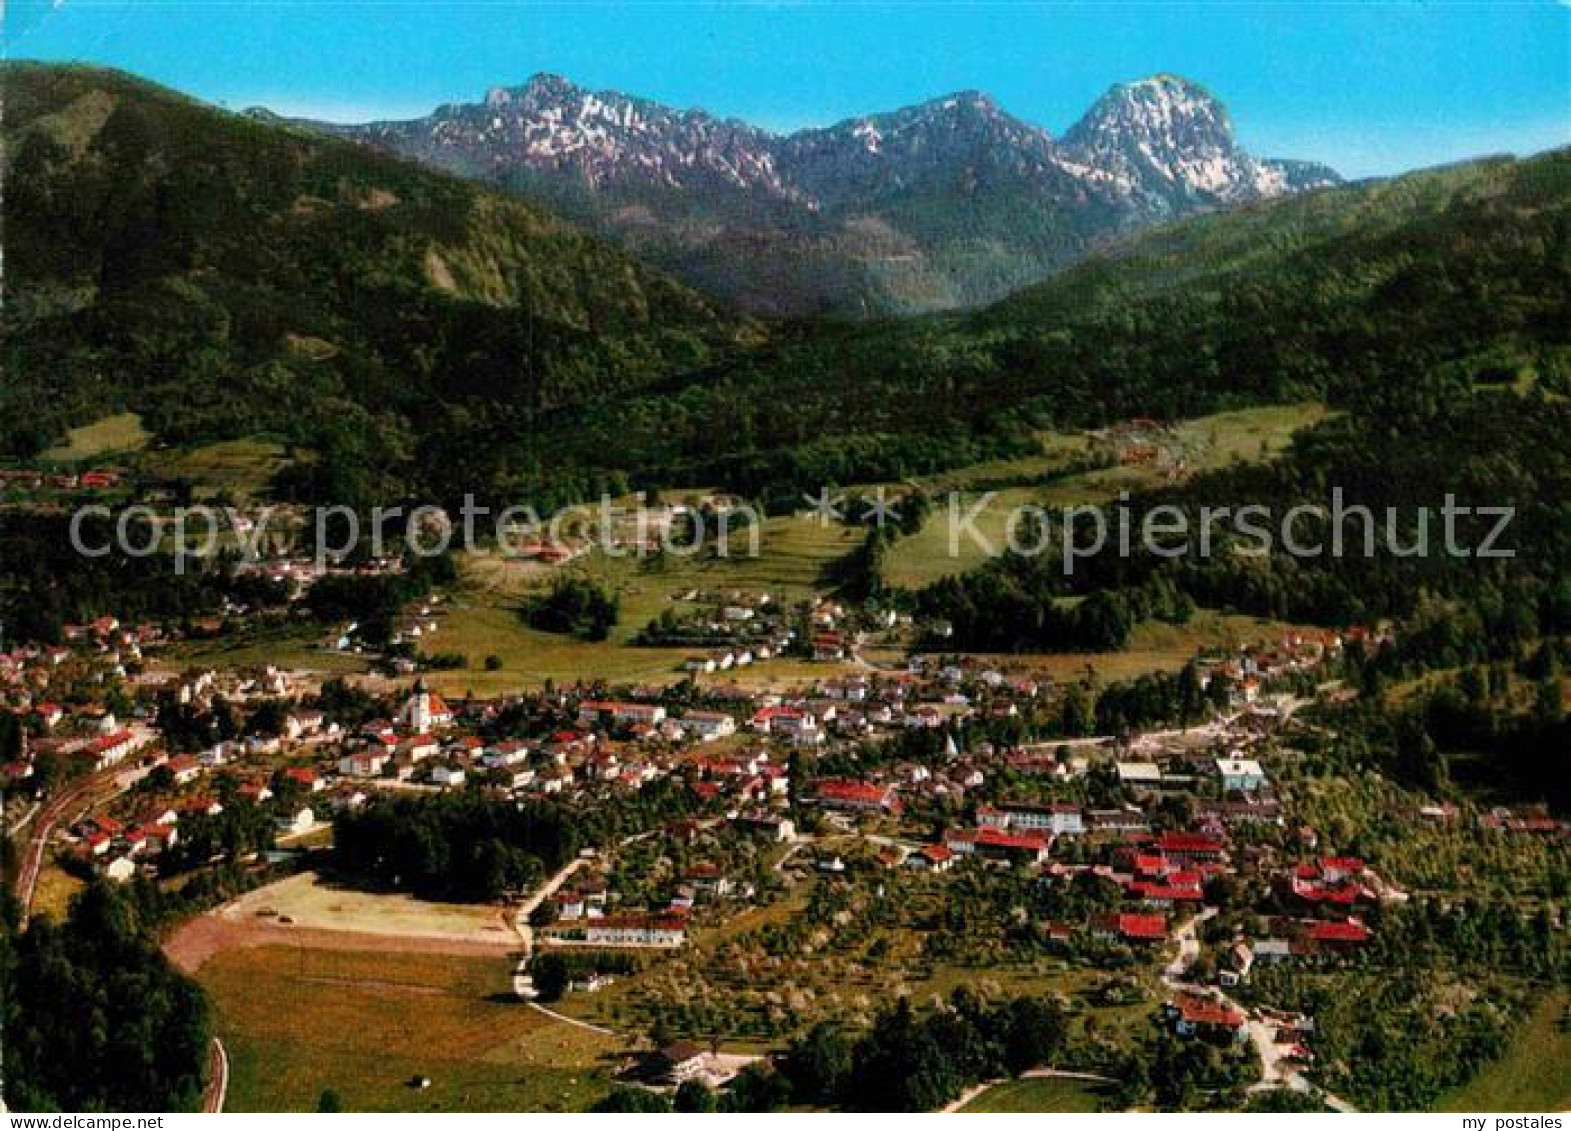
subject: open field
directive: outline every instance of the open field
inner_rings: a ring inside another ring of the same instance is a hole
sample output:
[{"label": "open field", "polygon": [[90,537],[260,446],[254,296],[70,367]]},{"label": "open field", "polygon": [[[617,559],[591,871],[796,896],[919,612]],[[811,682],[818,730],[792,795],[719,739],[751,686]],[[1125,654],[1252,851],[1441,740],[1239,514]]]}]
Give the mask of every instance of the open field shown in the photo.
[{"label": "open field", "polygon": [[[462,581],[440,614],[438,633],[427,642],[428,651],[466,655],[469,666],[430,674],[432,686],[449,693],[499,694],[551,681],[670,682],[685,678],[679,666],[691,648],[641,648],[630,643],[647,623],[692,591],[768,591],[792,602],[821,590],[825,568],[858,546],[860,529],[797,516],[775,516],[760,524],[760,553],[748,556],[745,534],[733,537],[734,556],[615,557],[599,550],[559,567],[505,560],[495,553],[473,553],[461,559]],[[958,488],[1036,478],[1046,482],[1002,488],[974,525],[995,545],[1003,545],[1005,520],[1013,507],[1030,501],[1051,507],[1105,501],[1158,483],[1162,474],[1150,466],[1117,466],[1051,479],[1054,470],[1086,455],[1091,443],[1086,435],[1045,436],[1042,456],[977,465],[936,478],[931,485]],[[1266,623],[1201,614],[1188,626],[1143,625],[1122,653],[1008,658],[1011,662],[1064,680],[1095,670],[1103,679],[1122,679],[1156,670],[1176,670],[1199,648],[1262,639],[1272,631]],[[1283,448],[1296,431],[1326,418],[1324,406],[1309,404],[1224,413],[1181,424],[1172,431],[1191,469],[1221,466],[1233,460],[1269,457]],[[593,642],[532,630],[519,618],[520,605],[561,573],[590,577],[618,596],[620,620],[606,641]],[[329,676],[363,674],[370,664],[362,657],[322,651],[320,632],[292,629],[263,638],[183,649],[183,662],[231,666],[266,662]],[[918,586],[983,563],[986,554],[972,540],[962,540],[957,557],[949,553],[948,503],[937,510],[920,531],[893,544],[884,572],[895,585]],[[265,481],[263,470],[282,457],[276,446],[249,441],[207,447],[174,458],[167,467],[238,494]],[[832,676],[846,670],[840,665],[775,660],[702,679],[751,685],[783,685]],[[497,670],[486,670],[487,658],[496,657]]]},{"label": "open field", "polygon": [[1175,625],[1157,621],[1145,621],[1133,628],[1126,648],[1118,652],[1042,654],[999,654],[986,656],[1003,670],[1049,677],[1059,682],[1083,680],[1090,673],[1103,682],[1126,680],[1157,671],[1179,671],[1200,649],[1236,650],[1244,644],[1277,640],[1293,627],[1273,620],[1201,609],[1196,611],[1187,624]]},{"label": "open field", "polygon": [[[1057,454],[984,464],[934,478],[928,487],[942,496],[920,531],[895,543],[884,561],[883,575],[891,585],[915,589],[981,566],[992,552],[1004,552],[1009,516],[1026,503],[1053,509],[1113,502],[1123,492],[1133,494],[1162,485],[1166,473],[1154,465],[1119,465],[1052,478],[1056,468],[1092,451],[1088,438],[1064,436],[1055,449]],[[1226,412],[1185,422],[1173,428],[1172,445],[1182,451],[1186,475],[1216,469],[1235,463],[1272,459],[1288,446],[1294,433],[1324,421],[1330,415],[1323,405],[1310,403]]]},{"label": "open field", "polygon": [[1176,429],[1192,471],[1214,470],[1236,461],[1258,461],[1276,457],[1288,447],[1294,434],[1324,421],[1334,414],[1324,405],[1313,401],[1301,404],[1266,406],[1215,414],[1180,423]]},{"label": "open field", "polygon": [[69,463],[91,460],[110,454],[137,451],[147,444],[152,435],[143,428],[141,417],[132,412],[107,417],[70,431],[65,442],[41,453],[40,459],[49,462]]},{"label": "open field", "polygon": [[[758,555],[750,555],[747,533],[731,531],[729,557],[719,557],[708,551],[691,555],[675,553],[644,559],[596,552],[562,567],[563,572],[587,575],[617,592],[622,599],[621,621],[613,637],[625,640],[666,607],[674,596],[694,589],[772,591],[791,599],[806,597],[819,587],[824,568],[856,547],[862,537],[860,529],[791,515],[769,517],[760,524]],[[491,556],[470,559],[466,575],[477,587],[517,599],[543,586],[552,575],[529,563],[505,563]]]},{"label": "open field", "polygon": [[1438,1109],[1448,1112],[1562,1112],[1571,1110],[1571,1031],[1564,1022],[1571,1004],[1571,990],[1548,994],[1519,1029],[1505,1055],[1485,1069],[1466,1086],[1447,1095]]},{"label": "open field", "polygon": [[[792,516],[778,516],[763,522],[758,557],[745,556],[746,535],[735,535],[735,557],[665,555],[657,559],[616,558],[597,552],[559,568],[561,572],[591,577],[619,597],[620,621],[606,641],[590,642],[529,629],[517,614],[522,602],[548,584],[555,572],[531,563],[506,562],[493,555],[473,555],[463,562],[463,583],[442,620],[431,650],[464,653],[471,663],[467,669],[432,674],[429,681],[442,690],[496,692],[552,679],[561,682],[587,677],[613,681],[672,680],[683,678],[678,667],[691,648],[640,648],[629,643],[648,622],[692,590],[770,591],[789,601],[811,596],[826,565],[855,548],[861,533],[850,527],[830,526]],[[727,682],[803,678],[832,674],[833,665],[812,665],[807,672],[790,673],[786,662],[770,661],[750,670],[715,677]],[[498,671],[484,671],[485,657],[498,656],[502,666]]]},{"label": "open field", "polygon": [[[585,678],[602,678],[610,682],[673,682],[687,678],[678,667],[691,648],[640,648],[625,642],[635,628],[624,622],[608,641],[592,643],[530,629],[519,618],[514,600],[467,583],[444,608],[438,633],[429,641],[432,651],[465,653],[469,667],[427,674],[427,682],[447,693],[502,694],[551,679],[560,683]],[[1150,621],[1136,626],[1124,651],[1104,653],[1016,654],[990,656],[1002,669],[1063,680],[1079,680],[1092,671],[1102,681],[1123,680],[1156,671],[1177,671],[1201,648],[1235,649],[1245,643],[1276,640],[1292,626],[1253,617],[1198,610],[1185,626]],[[168,664],[237,667],[270,663],[322,677],[365,676],[370,666],[366,657],[323,650],[317,646],[322,634],[313,630],[271,634],[238,642],[200,642],[174,650],[164,659]],[[781,658],[699,677],[699,682],[763,687],[801,684],[852,672],[854,665]],[[871,662],[888,665],[900,662],[901,653],[875,650],[866,653]],[[487,655],[499,655],[504,665],[498,672],[483,669]],[[384,692],[391,681],[373,680]]]},{"label": "open field", "polygon": [[338,886],[314,873],[303,873],[253,891],[226,906],[218,913],[229,922],[244,923],[257,920],[292,921],[293,925],[309,930],[332,930],[469,943],[494,943],[501,950],[516,946],[519,940],[503,909],[494,906],[428,902],[403,893],[371,893]]},{"label": "open field", "polygon": [[363,656],[326,650],[319,645],[329,636],[320,624],[308,622],[302,625],[275,630],[251,631],[245,637],[194,641],[173,647],[158,659],[165,664],[176,667],[205,666],[236,668],[269,664],[297,671],[318,673],[325,678],[365,673],[369,668],[369,660]]},{"label": "open field", "polygon": [[1034,1077],[1005,1082],[991,1087],[960,1109],[963,1113],[1090,1113],[1102,1110],[1111,1093],[1111,1086],[1092,1081],[1053,1077]]},{"label": "open field", "polygon": [[[325,1090],[335,1091],[344,1109],[373,1111],[580,1110],[607,1092],[620,1050],[617,1040],[556,1019],[513,998],[511,978],[520,941],[499,907],[428,903],[400,895],[339,890],[303,874],[259,889],[221,909],[187,922],[166,942],[166,954],[207,990],[231,1063],[229,1111],[314,1110]],[[409,1085],[414,1077],[430,1077],[427,1089]]]},{"label": "open field", "polygon": [[316,885],[314,876],[306,875],[267,885],[222,907],[185,921],[165,942],[163,949],[171,961],[189,974],[199,971],[214,957],[235,950],[281,947],[297,950],[346,951],[386,954],[443,954],[496,959],[504,964],[521,949],[521,940],[498,907],[428,903],[396,893],[355,892]]},{"label": "open field", "polygon": [[289,463],[285,448],[280,444],[260,439],[247,439],[219,442],[188,450],[164,452],[143,459],[143,467],[152,474],[188,480],[192,483],[194,496],[199,500],[225,493],[239,500],[262,494],[275,475]]},{"label": "open field", "polygon": [[[336,1092],[345,1111],[452,1111],[583,1110],[608,1090],[619,1052],[616,1040],[552,1018],[510,998],[510,967],[506,960],[445,954],[322,950],[277,945],[220,951],[196,975],[214,1004],[218,1031],[230,1054],[229,1111],[315,1110],[324,1089]],[[418,1075],[430,1078],[427,1089],[409,1085]]]},{"label": "open field", "polygon": [[29,910],[31,914],[45,914],[58,921],[64,920],[69,911],[71,899],[87,887],[84,881],[72,875],[50,860],[45,860],[39,871]]},{"label": "open field", "polygon": [[1041,454],[982,462],[928,476],[921,481],[927,489],[936,493],[983,489],[992,484],[1029,482],[1056,474],[1073,461],[1087,457],[1091,452],[1091,439],[1086,433],[1068,433],[1050,432],[1039,435]]},{"label": "open field", "polygon": [[[473,598],[461,595],[449,610],[430,646],[437,652],[461,652],[469,658],[468,668],[426,673],[426,683],[443,692],[487,694],[503,693],[553,680],[560,684],[601,678],[611,683],[672,683],[688,678],[679,666],[693,648],[641,648],[627,642],[630,625],[622,624],[607,641],[587,642],[568,636],[541,632],[525,626],[514,607],[505,604],[469,603]],[[699,683],[740,684],[750,686],[795,683],[830,677],[849,671],[851,666],[789,658],[774,659],[731,671],[700,676]],[[485,658],[494,655],[502,659],[501,669],[485,671]]]},{"label": "open field", "polygon": [[[466,669],[430,673],[427,681],[440,691],[500,692],[553,680],[569,683],[580,678],[603,678],[616,683],[673,677],[681,655],[668,650],[636,648],[613,639],[589,643],[570,636],[536,631],[522,622],[516,603],[465,590],[456,596],[427,647],[434,651],[464,653],[470,662]],[[485,671],[484,664],[488,656],[499,657],[503,666],[497,671]]]}]

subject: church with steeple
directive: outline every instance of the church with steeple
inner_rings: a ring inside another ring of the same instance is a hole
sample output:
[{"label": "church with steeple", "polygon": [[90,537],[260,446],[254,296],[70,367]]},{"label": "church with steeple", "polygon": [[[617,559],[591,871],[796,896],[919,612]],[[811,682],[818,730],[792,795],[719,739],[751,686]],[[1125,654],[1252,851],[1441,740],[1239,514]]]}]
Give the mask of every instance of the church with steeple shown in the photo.
[{"label": "church with steeple", "polygon": [[422,679],[417,682],[410,697],[401,708],[397,720],[398,724],[418,734],[423,734],[451,724],[454,718],[453,713],[442,698],[428,689]]}]

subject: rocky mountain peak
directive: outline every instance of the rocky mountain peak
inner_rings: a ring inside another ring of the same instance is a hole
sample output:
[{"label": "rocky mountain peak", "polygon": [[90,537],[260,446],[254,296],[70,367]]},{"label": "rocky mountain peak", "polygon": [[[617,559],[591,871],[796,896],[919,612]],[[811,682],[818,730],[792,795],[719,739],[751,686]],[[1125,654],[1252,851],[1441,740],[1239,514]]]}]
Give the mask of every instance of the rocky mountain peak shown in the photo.
[{"label": "rocky mountain peak", "polygon": [[1238,144],[1227,109],[1204,86],[1182,77],[1165,73],[1111,87],[1064,136],[1061,144],[1077,160],[1111,174],[1121,189],[1157,202],[1224,202],[1278,194],[1287,188],[1280,170],[1254,159]]},{"label": "rocky mountain peak", "polygon": [[1059,141],[1036,125],[1013,116],[981,90],[962,90],[908,106],[781,135],[699,109],[680,109],[613,90],[592,90],[543,72],[519,86],[495,87],[476,103],[444,107],[428,118],[327,129],[455,172],[525,190],[609,231],[700,285],[769,312],[844,308],[843,293],[877,295],[871,304],[850,300],[852,309],[928,309],[987,300],[1140,225],[1204,209],[1337,183],[1335,174],[1321,165],[1257,160],[1238,145],[1227,111],[1205,88],[1178,75],[1161,74],[1111,87]]},{"label": "rocky mountain peak", "polygon": [[1224,106],[1201,85],[1175,75],[1162,74],[1111,87],[1065,135],[1065,144],[1078,145],[1093,144],[1110,136],[1117,141],[1146,140],[1173,150],[1185,145],[1206,144],[1222,148],[1236,147],[1231,122]]}]

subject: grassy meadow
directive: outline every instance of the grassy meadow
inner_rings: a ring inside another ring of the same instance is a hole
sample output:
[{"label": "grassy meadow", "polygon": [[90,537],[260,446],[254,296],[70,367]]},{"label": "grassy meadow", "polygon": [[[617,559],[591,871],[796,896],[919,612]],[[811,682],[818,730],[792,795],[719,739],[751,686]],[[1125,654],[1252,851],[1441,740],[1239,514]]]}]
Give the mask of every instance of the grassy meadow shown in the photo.
[{"label": "grassy meadow", "polygon": [[1571,1110],[1571,1025],[1567,1025],[1571,1001],[1571,990],[1546,995],[1519,1029],[1504,1056],[1478,1074],[1469,1084],[1447,1095],[1438,1110],[1448,1112],[1563,1112]]},{"label": "grassy meadow", "polygon": [[190,481],[195,500],[204,501],[222,495],[241,501],[263,497],[274,476],[291,462],[287,450],[281,443],[254,438],[218,442],[194,448],[148,454],[141,463],[146,471],[157,476]]},{"label": "grassy meadow", "polygon": [[[965,573],[986,562],[989,550],[960,527],[966,519],[983,540],[1000,553],[1006,545],[1006,528],[1012,514],[1022,505],[1033,504],[1051,509],[1112,503],[1123,493],[1135,494],[1161,485],[1167,472],[1155,464],[1120,464],[1064,475],[1060,470],[1095,453],[1089,436],[1045,436],[1046,455],[1019,460],[999,461],[936,477],[925,486],[939,496],[932,514],[919,532],[896,542],[885,559],[884,578],[894,586],[918,589],[949,575]],[[1245,409],[1194,419],[1175,426],[1168,444],[1171,459],[1182,458],[1185,475],[1218,469],[1234,463],[1272,459],[1286,448],[1295,433],[1326,420],[1330,412],[1319,403]]]},{"label": "grassy meadow", "polygon": [[1029,1077],[992,1086],[961,1108],[962,1113],[1092,1113],[1104,1110],[1111,1093],[1111,1085],[1085,1080],[1054,1077]]},{"label": "grassy meadow", "polygon": [[102,418],[89,424],[70,430],[64,442],[41,453],[41,460],[51,463],[82,463],[115,454],[123,454],[138,451],[145,447],[152,438],[143,426],[141,417],[134,413],[124,413]]},{"label": "grassy meadow", "polygon": [[[777,516],[763,521],[758,556],[746,556],[746,536],[737,536],[732,557],[666,555],[654,560],[610,556],[598,551],[560,567],[561,571],[592,578],[619,597],[620,620],[606,641],[588,642],[528,628],[518,614],[523,602],[546,587],[554,573],[532,563],[505,561],[493,553],[469,555],[462,564],[462,583],[443,616],[431,650],[464,653],[471,661],[467,669],[433,674],[431,681],[440,687],[484,693],[554,680],[558,682],[600,677],[614,682],[681,679],[680,662],[692,649],[639,647],[630,643],[649,621],[693,590],[770,591],[788,602],[807,598],[819,587],[824,568],[856,546],[860,532],[848,527],[828,526],[794,516]],[[822,676],[836,666],[775,659],[748,669],[707,677],[727,681],[764,681]],[[502,666],[496,671],[483,670],[486,656],[498,656]]]},{"label": "grassy meadow", "polygon": [[[377,953],[270,946],[219,951],[196,974],[214,1004],[217,1030],[230,1056],[232,1077],[226,1111],[313,1111],[325,1090],[336,1092],[345,1111],[580,1111],[608,1091],[619,1048],[615,1040],[553,1018],[511,998],[507,959],[470,958],[436,953]],[[410,1086],[416,1075],[430,1078],[428,1089]]]}]

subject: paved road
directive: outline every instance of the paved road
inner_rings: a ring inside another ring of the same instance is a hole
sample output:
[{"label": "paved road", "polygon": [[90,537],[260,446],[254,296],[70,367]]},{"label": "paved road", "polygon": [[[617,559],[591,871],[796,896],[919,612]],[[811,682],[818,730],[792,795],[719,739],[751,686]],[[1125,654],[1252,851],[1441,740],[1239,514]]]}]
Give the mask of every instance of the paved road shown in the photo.
[{"label": "paved road", "polygon": [[1281,1088],[1317,1096],[1334,1111],[1353,1114],[1358,1110],[1346,1101],[1319,1088],[1300,1073],[1286,1056],[1286,1049],[1275,1041],[1275,1026],[1214,988],[1188,982],[1185,977],[1199,955],[1198,927],[1217,914],[1217,908],[1207,908],[1179,927],[1174,936],[1179,945],[1175,959],[1163,970],[1162,981],[1171,991],[1203,994],[1213,993],[1246,1018],[1245,1031],[1261,1062],[1261,1079],[1249,1088],[1249,1092],[1261,1092]]},{"label": "paved road", "polygon": [[1174,936],[1180,947],[1173,961],[1164,969],[1162,980],[1172,988],[1180,987],[1184,976],[1199,957],[1200,947],[1198,939],[1198,928],[1200,924],[1216,916],[1218,909],[1209,906],[1179,927]]}]

